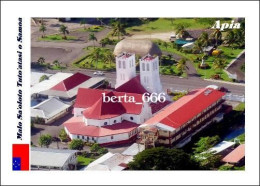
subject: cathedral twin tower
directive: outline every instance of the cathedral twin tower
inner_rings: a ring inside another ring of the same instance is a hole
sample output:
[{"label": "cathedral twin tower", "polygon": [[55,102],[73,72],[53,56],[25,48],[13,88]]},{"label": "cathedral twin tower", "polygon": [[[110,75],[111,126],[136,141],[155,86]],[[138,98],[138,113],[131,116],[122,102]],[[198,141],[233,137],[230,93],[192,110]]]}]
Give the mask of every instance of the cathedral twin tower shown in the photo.
[{"label": "cathedral twin tower", "polygon": [[[148,92],[153,93],[159,93],[163,92],[159,74],[159,58],[158,56],[154,57],[149,54],[147,54],[139,60],[140,74],[140,81],[142,85]],[[115,88],[117,88],[123,84],[127,82],[136,76],[135,54],[129,53],[123,52],[125,53],[122,53],[116,57],[116,76],[117,74]],[[131,87],[134,88],[136,87]]]}]

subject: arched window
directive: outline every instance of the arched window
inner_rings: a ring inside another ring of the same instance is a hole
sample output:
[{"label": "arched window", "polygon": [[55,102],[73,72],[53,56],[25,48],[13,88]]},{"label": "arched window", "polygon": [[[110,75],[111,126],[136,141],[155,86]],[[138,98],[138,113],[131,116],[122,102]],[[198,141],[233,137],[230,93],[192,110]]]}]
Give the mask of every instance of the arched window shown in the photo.
[{"label": "arched window", "polygon": [[123,61],[123,69],[127,68],[126,67],[125,61]]},{"label": "arched window", "polygon": [[116,120],[114,120],[114,123],[116,123]]},{"label": "arched window", "polygon": [[149,71],[149,63],[147,63],[147,71]]},{"label": "arched window", "polygon": [[133,120],[133,117],[131,115],[130,120]]},{"label": "arched window", "polygon": [[105,122],[104,121],[104,125],[107,125],[109,123]]},{"label": "arched window", "polygon": [[111,139],[113,139],[113,136],[111,136]]}]

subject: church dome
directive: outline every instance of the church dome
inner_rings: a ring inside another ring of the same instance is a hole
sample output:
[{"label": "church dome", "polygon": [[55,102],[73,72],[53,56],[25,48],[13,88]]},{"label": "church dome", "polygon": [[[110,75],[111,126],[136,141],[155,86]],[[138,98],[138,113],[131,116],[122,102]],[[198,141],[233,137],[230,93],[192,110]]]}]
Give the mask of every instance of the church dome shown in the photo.
[{"label": "church dome", "polygon": [[123,52],[135,53],[137,55],[141,56],[141,57],[146,55],[147,54],[160,56],[162,53],[160,49],[156,44],[149,40],[145,39],[125,39],[121,41],[115,46],[114,53],[114,55],[118,55],[122,53]]}]

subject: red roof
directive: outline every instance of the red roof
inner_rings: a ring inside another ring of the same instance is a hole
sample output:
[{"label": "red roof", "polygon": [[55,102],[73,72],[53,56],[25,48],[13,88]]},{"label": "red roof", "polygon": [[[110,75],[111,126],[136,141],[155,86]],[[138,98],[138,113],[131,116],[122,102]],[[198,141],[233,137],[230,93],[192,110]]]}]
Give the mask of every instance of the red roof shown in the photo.
[{"label": "red roof", "polygon": [[113,97],[111,96],[115,96],[117,97],[127,95],[128,97],[133,96],[135,100],[135,102],[128,102],[128,98],[127,100],[121,99],[121,102],[104,102],[102,97],[90,108],[84,111],[83,114],[86,118],[95,119],[103,119],[112,118],[121,115],[125,113],[132,114],[139,114],[141,113],[143,104],[136,104],[136,102],[138,102],[143,103],[142,99],[142,95],[130,93],[116,92],[112,92],[106,93],[106,96]]},{"label": "red roof", "polygon": [[93,137],[97,137],[114,135],[123,133],[127,133],[137,128],[139,125],[136,124],[125,120],[120,123],[115,124],[107,126],[99,127],[94,126],[90,125],[86,125],[83,121],[83,117],[75,117],[70,119],[63,124],[71,134],[78,135],[88,136]]},{"label": "red roof", "polygon": [[187,95],[181,98],[164,109],[163,108],[161,112],[159,112],[145,123],[148,124],[152,124],[161,123],[174,128],[178,128],[193,118],[214,103],[222,98],[225,94],[226,93],[210,88],[204,88],[202,89],[194,90]]},{"label": "red roof", "polygon": [[107,93],[111,91],[97,89],[83,88],[79,88],[78,91],[76,99],[74,106],[76,108],[87,108],[92,106],[102,97],[102,93]]},{"label": "red roof", "polygon": [[142,85],[140,81],[140,75],[139,75],[135,77],[130,80],[117,88],[116,87],[116,91],[120,92],[135,93],[139,94],[143,94],[147,92],[148,92]]},{"label": "red roof", "polygon": [[243,144],[241,144],[222,159],[223,162],[232,163],[238,163],[241,159],[245,157],[245,145]]},{"label": "red roof", "polygon": [[75,73],[75,74],[67,78],[51,88],[51,90],[62,91],[70,91],[68,90],[72,89],[77,86],[91,78],[91,77],[84,74],[79,73]]}]

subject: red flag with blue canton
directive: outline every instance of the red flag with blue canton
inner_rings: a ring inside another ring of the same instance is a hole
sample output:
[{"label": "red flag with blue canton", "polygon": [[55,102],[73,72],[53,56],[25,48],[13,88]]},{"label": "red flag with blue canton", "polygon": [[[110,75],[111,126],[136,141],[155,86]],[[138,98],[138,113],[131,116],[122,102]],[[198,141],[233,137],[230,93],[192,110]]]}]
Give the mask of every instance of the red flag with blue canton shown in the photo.
[{"label": "red flag with blue canton", "polygon": [[29,144],[13,144],[12,155],[12,166],[14,171],[27,170],[29,170]]}]

